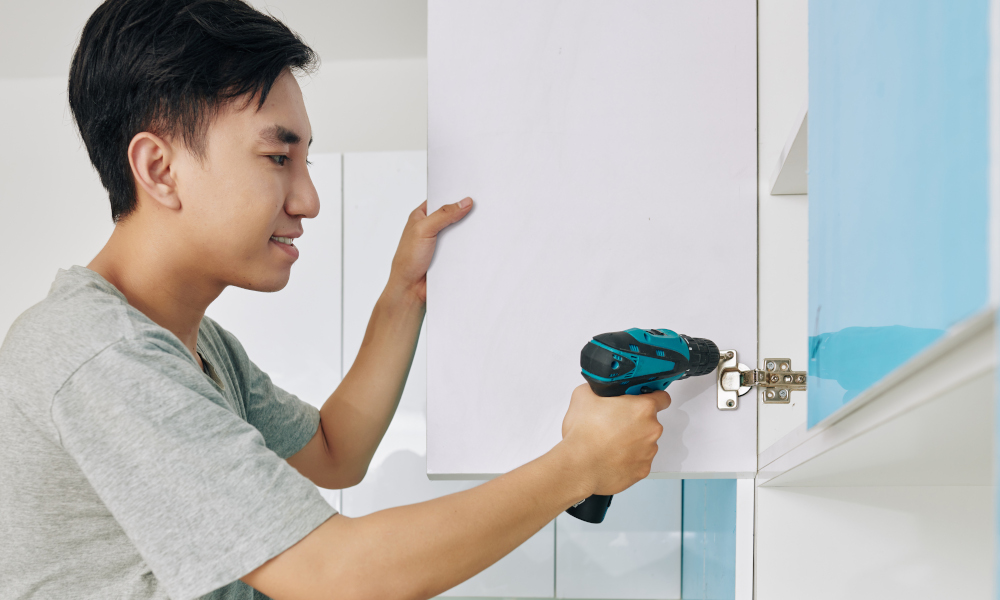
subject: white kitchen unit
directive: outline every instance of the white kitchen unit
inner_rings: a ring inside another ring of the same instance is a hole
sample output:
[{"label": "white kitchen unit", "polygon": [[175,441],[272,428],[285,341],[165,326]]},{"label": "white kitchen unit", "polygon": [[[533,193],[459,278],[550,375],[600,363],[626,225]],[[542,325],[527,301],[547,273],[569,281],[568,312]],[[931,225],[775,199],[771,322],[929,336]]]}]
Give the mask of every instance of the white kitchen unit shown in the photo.
[{"label": "white kitchen unit", "polygon": [[[428,280],[428,474],[437,478],[489,477],[529,461],[555,445],[571,388],[579,382],[579,348],[595,334],[635,327],[664,327],[715,341],[749,367],[764,368],[767,358],[788,358],[793,371],[808,371],[808,392],[793,391],[788,403],[764,403],[766,389],[741,397],[737,410],[719,411],[714,380],[674,384],[653,478],[737,478],[735,533],[735,557],[703,556],[704,565],[719,564],[729,579],[721,592],[687,567],[713,529],[683,533],[682,597],[777,600],[843,598],[993,598],[995,591],[996,306],[1000,297],[1000,17],[998,2],[847,3],[836,0],[528,2],[429,0],[429,200],[432,208],[471,195],[478,203],[467,219],[443,237]],[[772,189],[772,175],[781,175],[795,184]]]}]

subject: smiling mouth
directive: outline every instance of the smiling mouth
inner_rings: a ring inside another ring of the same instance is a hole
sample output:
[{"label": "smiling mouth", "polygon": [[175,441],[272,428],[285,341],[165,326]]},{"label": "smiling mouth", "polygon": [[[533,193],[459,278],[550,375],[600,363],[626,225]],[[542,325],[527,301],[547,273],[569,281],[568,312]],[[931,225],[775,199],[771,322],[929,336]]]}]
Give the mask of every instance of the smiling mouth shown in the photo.
[{"label": "smiling mouth", "polygon": [[287,237],[271,236],[270,239],[274,241],[288,245],[293,245],[293,238]]}]

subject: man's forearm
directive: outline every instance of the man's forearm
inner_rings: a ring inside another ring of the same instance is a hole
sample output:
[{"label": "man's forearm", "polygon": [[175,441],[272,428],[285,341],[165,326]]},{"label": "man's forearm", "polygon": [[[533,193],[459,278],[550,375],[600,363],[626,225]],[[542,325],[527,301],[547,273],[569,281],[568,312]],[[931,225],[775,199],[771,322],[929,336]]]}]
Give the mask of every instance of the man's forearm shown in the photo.
[{"label": "man's forearm", "polygon": [[362,476],[384,434],[399,402],[412,362],[426,305],[406,289],[390,280],[374,308],[356,359],[341,383],[321,409],[322,428],[331,455],[341,469],[358,470],[357,477]]},{"label": "man's forearm", "polygon": [[580,463],[583,453],[568,447],[564,441],[539,459],[475,488],[422,503],[385,510],[358,518],[334,517],[283,554],[243,579],[268,595],[280,598],[318,598],[331,596],[348,599],[386,598],[417,599],[433,597],[478,573],[517,547],[567,508],[592,493],[593,484],[579,475],[589,470]]}]

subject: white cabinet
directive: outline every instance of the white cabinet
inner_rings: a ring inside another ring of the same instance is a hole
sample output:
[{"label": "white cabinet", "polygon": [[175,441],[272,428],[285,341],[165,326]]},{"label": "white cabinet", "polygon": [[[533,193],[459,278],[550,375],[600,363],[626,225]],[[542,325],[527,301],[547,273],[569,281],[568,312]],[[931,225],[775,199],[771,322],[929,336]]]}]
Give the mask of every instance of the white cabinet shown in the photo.
[{"label": "white cabinet", "polygon": [[[757,340],[756,99],[756,14],[753,0],[588,2],[430,0],[428,60],[429,77],[428,188],[430,209],[471,195],[477,204],[467,218],[443,236],[428,278],[428,473],[438,477],[486,476],[506,472],[548,451],[560,438],[560,426],[572,389],[580,383],[579,351],[595,334],[631,328],[668,328],[739,351],[740,362],[755,365]],[[750,477],[756,471],[756,404],[745,396],[737,410],[719,411],[711,376],[677,382],[669,388],[674,404],[660,417],[665,429],[652,470],[663,477]]]}]

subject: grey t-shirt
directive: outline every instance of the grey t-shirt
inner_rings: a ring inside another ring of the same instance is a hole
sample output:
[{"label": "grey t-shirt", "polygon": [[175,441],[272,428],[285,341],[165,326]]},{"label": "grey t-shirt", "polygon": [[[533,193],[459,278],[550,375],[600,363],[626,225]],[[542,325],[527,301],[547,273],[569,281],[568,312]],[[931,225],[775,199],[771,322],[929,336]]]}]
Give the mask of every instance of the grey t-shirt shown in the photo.
[{"label": "grey t-shirt", "polygon": [[319,411],[276,386],[249,359],[236,338],[206,317],[201,324],[196,348],[209,365],[205,373],[177,337],[130,306],[118,290],[93,271],[78,266],[58,273],[47,298],[18,317],[0,348],[0,598],[147,599],[251,599],[256,592],[237,579],[287,549],[335,513],[315,487],[284,460],[301,449],[317,431]]}]

